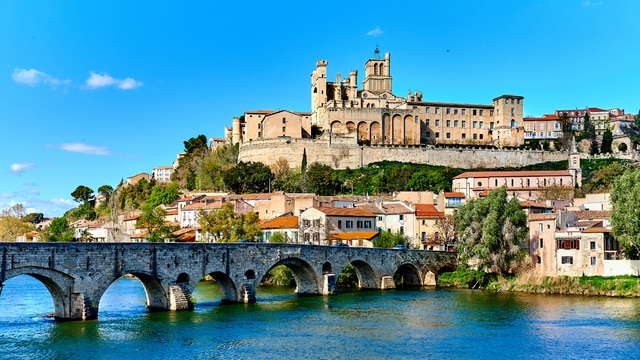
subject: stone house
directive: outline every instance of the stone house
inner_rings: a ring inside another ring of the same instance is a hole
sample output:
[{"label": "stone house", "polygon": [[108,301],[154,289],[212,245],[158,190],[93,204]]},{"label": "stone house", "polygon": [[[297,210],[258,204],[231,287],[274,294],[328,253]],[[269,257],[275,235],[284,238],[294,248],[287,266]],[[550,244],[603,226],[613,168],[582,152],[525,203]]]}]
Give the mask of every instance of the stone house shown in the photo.
[{"label": "stone house", "polygon": [[439,233],[441,230],[436,226],[436,222],[445,218],[445,211],[440,211],[432,204],[415,204],[415,236],[417,249],[434,250],[446,250],[440,247],[441,243]]},{"label": "stone house", "polygon": [[332,235],[339,233],[357,232],[361,233],[370,232],[377,232],[374,227],[376,215],[358,208],[311,207],[300,214],[299,227],[299,233],[305,243],[310,243],[316,245],[329,245],[332,241]]},{"label": "stone house", "polygon": [[298,230],[299,232],[298,220],[299,220],[298,216],[281,216],[263,222],[259,225],[263,231],[263,241],[268,243],[271,236],[275,233],[280,233],[284,236],[288,243],[299,243]]}]

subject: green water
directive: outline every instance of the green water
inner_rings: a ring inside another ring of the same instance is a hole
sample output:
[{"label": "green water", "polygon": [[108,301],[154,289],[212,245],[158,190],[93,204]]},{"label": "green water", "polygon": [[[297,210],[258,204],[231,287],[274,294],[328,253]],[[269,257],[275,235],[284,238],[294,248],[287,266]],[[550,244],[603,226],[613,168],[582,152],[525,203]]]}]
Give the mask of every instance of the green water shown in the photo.
[{"label": "green water", "polygon": [[0,300],[0,358],[13,359],[329,359],[413,359],[417,358],[458,359],[530,358],[541,359],[567,358],[571,359],[640,358],[640,299],[600,298],[518,294],[497,294],[479,291],[434,290],[350,292],[330,297],[297,297],[291,289],[259,287],[257,304],[219,305],[220,290],[210,283],[201,283],[194,293],[197,303],[194,311],[149,313],[144,308],[145,295],[141,285],[136,279],[119,279],[101,299],[99,317],[96,321],[58,323],[41,315],[53,312],[53,304],[45,287],[27,275],[6,281]]}]

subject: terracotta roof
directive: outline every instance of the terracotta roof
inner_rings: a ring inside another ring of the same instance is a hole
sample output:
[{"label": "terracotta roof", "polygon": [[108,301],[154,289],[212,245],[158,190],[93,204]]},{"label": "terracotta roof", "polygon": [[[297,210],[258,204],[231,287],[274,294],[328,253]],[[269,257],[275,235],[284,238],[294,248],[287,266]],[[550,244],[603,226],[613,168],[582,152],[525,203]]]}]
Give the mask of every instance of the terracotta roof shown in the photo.
[{"label": "terracotta roof", "polygon": [[530,201],[526,200],[520,202],[520,206],[523,208],[527,207],[530,208],[538,208],[553,209],[553,207],[552,206],[548,206],[545,204],[535,201]]},{"label": "terracotta roof", "polygon": [[322,207],[312,207],[326,215],[333,216],[337,216],[368,217],[375,217],[375,214],[358,208],[344,208]]},{"label": "terracotta roof", "polygon": [[378,235],[378,232],[343,232],[341,233],[336,233],[331,235],[330,238],[334,240],[351,240],[364,239],[369,240],[373,238]]},{"label": "terracotta roof", "polygon": [[416,204],[415,207],[416,208],[415,212],[417,217],[435,217],[439,218],[444,216],[444,212],[439,212],[434,205],[430,204]]},{"label": "terracotta roof", "polygon": [[570,225],[572,226],[571,227],[585,228],[590,228],[596,226],[600,226],[602,225],[602,221],[592,220],[580,220]]},{"label": "terracotta roof", "polygon": [[211,202],[207,203],[201,202],[198,202],[187,205],[186,205],[181,209],[182,211],[201,210],[208,210],[220,208],[222,204],[221,202]]},{"label": "terracotta roof", "polygon": [[298,227],[298,216],[283,216],[279,217],[265,221],[259,226],[263,229],[292,229]]},{"label": "terracotta roof", "polygon": [[554,213],[543,213],[541,214],[529,214],[529,221],[536,221],[551,220],[555,220],[556,216],[556,214]]},{"label": "terracotta roof", "polygon": [[461,192],[444,192],[444,194],[443,194],[445,198],[465,198],[465,194]]},{"label": "terracotta roof", "polygon": [[586,211],[580,211],[576,213],[578,219],[581,220],[608,219],[610,219],[611,213],[611,211],[584,210]]},{"label": "terracotta roof", "polygon": [[453,178],[455,179],[468,178],[500,177],[524,177],[557,176],[568,176],[570,175],[568,170],[523,170],[521,171],[487,171],[469,172],[465,172]]},{"label": "terracotta roof", "polygon": [[607,228],[601,227],[592,227],[582,231],[585,233],[609,233],[613,230]]},{"label": "terracotta roof", "polygon": [[591,108],[587,108],[587,111],[592,112],[608,112],[608,110],[606,110],[599,108],[593,107],[589,107]]},{"label": "terracotta roof", "polygon": [[144,238],[148,236],[148,232],[146,231],[144,231],[139,233],[130,235],[130,238]]},{"label": "terracotta roof", "polygon": [[403,204],[396,203],[393,203],[389,204],[383,204],[382,207],[386,214],[400,214],[415,213],[413,212],[415,211]]},{"label": "terracotta roof", "polygon": [[360,209],[367,211],[373,214],[384,214],[384,211],[372,204],[368,203],[364,204],[356,204],[355,206]]},{"label": "terracotta roof", "polygon": [[249,200],[270,200],[271,198],[274,194],[270,193],[259,193],[257,194],[246,194],[236,195],[235,198],[238,198],[246,201]]},{"label": "terracotta roof", "polygon": [[166,210],[166,215],[176,215],[178,214],[178,210],[176,209]]}]

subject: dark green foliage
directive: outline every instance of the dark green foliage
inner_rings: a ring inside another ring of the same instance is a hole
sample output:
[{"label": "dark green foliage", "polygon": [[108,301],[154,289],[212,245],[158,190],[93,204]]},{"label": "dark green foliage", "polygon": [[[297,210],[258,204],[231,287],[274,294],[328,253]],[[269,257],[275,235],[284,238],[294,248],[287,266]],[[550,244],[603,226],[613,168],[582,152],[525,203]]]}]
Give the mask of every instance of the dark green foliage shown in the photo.
[{"label": "dark green foliage", "polygon": [[57,218],[52,221],[48,229],[49,230],[48,239],[44,239],[45,241],[56,242],[70,242],[74,240],[74,231],[69,225],[68,220],[64,217],[60,217],[62,218]]},{"label": "dark green foliage", "polygon": [[295,279],[291,270],[286,266],[282,265],[278,265],[270,270],[265,276],[262,281],[262,285],[277,286],[295,287],[296,285]]},{"label": "dark green foliage", "polygon": [[28,222],[33,224],[37,224],[41,222],[44,218],[44,214],[42,213],[30,213],[28,214],[22,218],[23,221]]},{"label": "dark green foliage", "polygon": [[613,153],[612,152],[613,135],[610,129],[606,129],[603,135],[600,151],[603,154]]},{"label": "dark green foliage", "polygon": [[208,149],[207,141],[207,137],[205,135],[201,134],[200,135],[194,138],[190,138],[189,140],[183,142],[184,144],[184,148],[187,155],[189,155],[195,152],[200,151],[204,149]]},{"label": "dark green foliage", "polygon": [[339,274],[337,284],[338,287],[347,288],[358,288],[358,279],[355,267],[349,263],[348,265],[344,267],[341,273]]},{"label": "dark green foliage", "polygon": [[166,184],[155,184],[151,189],[151,193],[147,197],[144,204],[143,208],[154,208],[162,204],[168,205],[179,198],[180,194],[177,184],[173,183]]},{"label": "dark green foliage", "polygon": [[528,235],[527,216],[521,208],[518,199],[514,197],[508,200],[505,185],[490,192],[487,197],[475,199],[459,207],[454,217],[456,225],[456,231],[460,236],[460,240],[455,247],[460,256],[460,262],[462,267],[472,262],[478,264],[478,270],[494,272],[501,274],[509,274],[516,271],[524,256],[520,246]]},{"label": "dark green foliage", "polygon": [[407,237],[399,232],[393,233],[389,230],[381,232],[378,236],[373,242],[374,247],[381,248],[391,248],[397,245],[408,245]]},{"label": "dark green foliage", "polygon": [[640,209],[640,197],[637,196],[640,194],[640,169],[630,169],[625,172],[615,180],[611,188],[611,201],[613,205],[611,216],[611,222],[614,236],[624,249],[628,257],[635,258],[640,254],[640,216],[638,216],[638,209]]},{"label": "dark green foliage", "polygon": [[75,201],[81,203],[91,201],[94,199],[94,191],[90,188],[86,186],[82,185],[79,185],[71,194],[71,195]]},{"label": "dark green foliage", "polygon": [[273,176],[269,167],[262,163],[258,162],[244,162],[240,161],[237,165],[223,172],[222,177],[227,188],[237,194],[248,193],[256,193],[267,192],[269,188],[269,181]]},{"label": "dark green foliage", "polygon": [[306,182],[306,191],[314,193],[318,195],[333,195],[335,189],[340,185],[337,185],[332,176],[334,171],[330,166],[315,162],[309,165],[304,175]]},{"label": "dark green foliage", "polygon": [[631,125],[627,127],[623,127],[623,129],[624,133],[630,137],[631,142],[635,145],[640,143],[640,113],[634,117],[634,122],[630,124]]},{"label": "dark green foliage", "polygon": [[306,148],[303,149],[303,154],[302,158],[301,167],[303,173],[306,172],[307,166],[307,159]]}]

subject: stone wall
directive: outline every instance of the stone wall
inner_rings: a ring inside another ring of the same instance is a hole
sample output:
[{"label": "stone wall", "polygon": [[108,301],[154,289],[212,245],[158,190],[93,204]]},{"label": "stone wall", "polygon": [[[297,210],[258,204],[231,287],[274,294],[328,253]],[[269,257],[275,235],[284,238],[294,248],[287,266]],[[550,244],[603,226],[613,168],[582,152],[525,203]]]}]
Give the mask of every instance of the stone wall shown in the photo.
[{"label": "stone wall", "polygon": [[484,168],[519,167],[552,161],[568,160],[568,153],[557,151],[552,152],[533,150],[505,150],[479,147],[475,148],[450,146],[443,148],[426,145],[404,146],[400,145],[390,146],[362,146],[342,142],[337,144],[327,140],[295,139],[275,139],[240,144],[239,160],[243,161],[262,162],[268,165],[274,163],[281,157],[285,158],[293,169],[300,165],[302,160],[303,152],[306,151],[308,164],[317,162],[331,166],[336,169],[359,168],[368,164],[385,160],[444,166],[467,169]]}]

